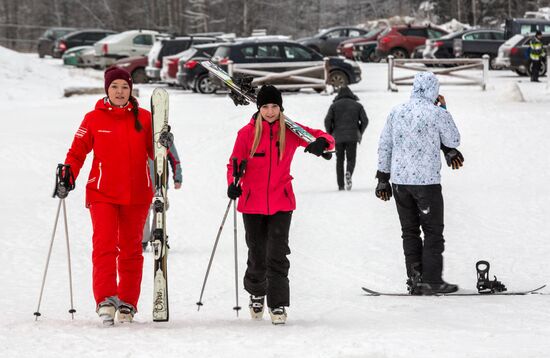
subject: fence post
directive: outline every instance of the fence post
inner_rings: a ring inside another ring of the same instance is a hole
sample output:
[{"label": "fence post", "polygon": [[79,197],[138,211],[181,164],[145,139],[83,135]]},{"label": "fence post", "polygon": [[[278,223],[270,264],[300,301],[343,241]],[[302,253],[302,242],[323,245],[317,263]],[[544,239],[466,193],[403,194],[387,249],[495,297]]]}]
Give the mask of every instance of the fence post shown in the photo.
[{"label": "fence post", "polygon": [[327,94],[328,92],[329,78],[330,78],[329,69],[329,57],[325,57],[323,58],[324,64],[324,74],[325,86],[324,90]]},{"label": "fence post", "polygon": [[483,71],[482,82],[482,90],[485,91],[486,89],[487,81],[488,77],[489,65],[490,56],[486,54],[482,56]]},{"label": "fence post", "polygon": [[233,68],[234,64],[233,61],[229,60],[227,63],[228,69],[228,71],[227,71],[230,76],[233,77],[234,70]]},{"label": "fence post", "polygon": [[388,80],[387,89],[388,91],[392,90],[392,86],[391,85],[393,82],[393,73],[394,57],[393,55],[389,55],[387,58],[388,62]]}]

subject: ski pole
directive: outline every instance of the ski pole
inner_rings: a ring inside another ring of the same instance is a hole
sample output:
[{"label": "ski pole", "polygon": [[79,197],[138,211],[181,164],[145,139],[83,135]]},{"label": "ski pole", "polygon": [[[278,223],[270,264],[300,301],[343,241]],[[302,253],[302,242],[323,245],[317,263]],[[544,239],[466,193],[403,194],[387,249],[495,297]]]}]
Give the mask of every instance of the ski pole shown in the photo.
[{"label": "ski pole", "polygon": [[56,180],[53,197],[59,197],[59,202],[56,213],[53,230],[46,261],[37,308],[36,312],[34,312],[35,317],[35,321],[41,316],[40,309],[46,279],[54,241],[61,208],[63,207],[64,224],[66,240],[68,263],[69,282],[70,292],[70,307],[69,312],[74,320],[74,314],[76,311],[73,304],[73,297],[72,276],[70,252],[67,215],[65,201],[69,191],[74,190],[74,177],[69,165],[58,164],[56,174]]},{"label": "ski pole", "polygon": [[234,200],[230,199],[228,204],[216,237],[209,261],[207,269],[203,283],[199,300],[196,304],[197,304],[199,311],[202,304],[203,306],[202,299],[205,287],[209,274],[210,270],[217,247],[221,233],[231,205]]},{"label": "ski pole", "polygon": [[41,302],[43,294],[44,287],[48,269],[54,240],[58,222],[61,206],[64,199],[60,199],[59,202],[55,219],[54,224],[53,231],[47,256],[47,258],[42,281],[38,304],[36,312],[34,312],[35,317],[35,321],[41,316],[40,309]]},{"label": "ski pole", "polygon": [[[210,257],[205,276],[203,282],[199,299],[200,300],[196,303],[198,307],[198,312],[203,304],[202,299],[204,292],[206,283],[209,276],[210,271],[213,260],[217,247],[220,237],[232,203],[236,200],[230,199],[228,203],[221,223],[217,233],[212,251]],[[237,173],[234,170],[235,184],[238,184],[240,180]],[[238,158],[233,158],[233,164]]]},{"label": "ski pole", "polygon": [[65,228],[66,246],[67,250],[68,268],[69,279],[70,297],[70,308],[69,312],[71,315],[72,319],[74,319],[74,313],[77,311],[74,309],[73,300],[73,290],[72,279],[71,260],[68,229],[67,218],[66,207],[64,199],[62,199],[63,211]]},{"label": "ski pole", "polygon": [[[234,250],[235,272],[235,288],[236,306],[233,308],[236,312],[237,318],[239,315],[239,310],[242,308],[239,306],[238,295],[238,260],[237,237],[237,219],[236,202],[234,199],[233,203],[234,229]],[[233,171],[236,182],[241,178],[245,170],[247,161],[245,160],[242,161],[238,167],[236,158],[233,158]]]}]

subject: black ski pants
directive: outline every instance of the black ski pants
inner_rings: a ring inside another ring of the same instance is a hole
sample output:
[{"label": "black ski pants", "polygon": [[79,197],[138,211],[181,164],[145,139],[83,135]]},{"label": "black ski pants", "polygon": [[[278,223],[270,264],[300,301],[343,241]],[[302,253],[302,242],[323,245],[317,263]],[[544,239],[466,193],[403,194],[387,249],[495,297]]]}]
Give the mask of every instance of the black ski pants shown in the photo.
[{"label": "black ski pants", "polygon": [[531,81],[538,81],[539,76],[539,72],[541,68],[541,61],[533,61],[532,59],[531,64]]},{"label": "black ski pants", "polygon": [[292,212],[278,212],[272,215],[250,214],[243,214],[244,225],[246,232],[246,241],[248,248],[248,255],[247,268],[244,278],[244,286],[247,292],[256,296],[262,296],[267,295],[267,305],[272,308],[282,306],[289,306],[289,284],[288,275],[290,264],[287,256],[290,252],[288,241]]},{"label": "black ski pants", "polygon": [[[412,265],[420,263],[423,282],[434,283],[442,283],[444,240],[443,236],[444,222],[444,209],[442,193],[440,184],[430,185],[403,185],[393,184],[393,192],[402,229],[403,246],[408,277],[412,277]],[[421,237],[421,227],[424,234],[424,241]]]},{"label": "black ski pants", "polygon": [[344,142],[336,144],[336,161],[337,183],[340,189],[344,188],[344,161],[347,161],[346,171],[351,173],[352,175],[354,170],[356,162],[357,142]]}]

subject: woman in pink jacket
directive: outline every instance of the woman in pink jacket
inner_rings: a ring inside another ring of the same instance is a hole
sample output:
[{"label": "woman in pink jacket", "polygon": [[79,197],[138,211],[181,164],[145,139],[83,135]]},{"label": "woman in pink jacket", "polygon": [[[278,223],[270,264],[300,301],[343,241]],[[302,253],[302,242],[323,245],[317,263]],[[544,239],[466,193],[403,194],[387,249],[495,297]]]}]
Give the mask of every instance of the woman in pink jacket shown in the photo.
[{"label": "woman in pink jacket", "polygon": [[[309,144],[297,136],[286,127],[283,112],[281,92],[271,85],[263,85],[257,96],[258,112],[253,116],[250,122],[239,131],[227,168],[228,196],[232,199],[239,198],[237,210],[243,214],[248,250],[247,268],[244,279],[244,287],[250,294],[250,312],[253,319],[262,319],[265,295],[273,324],[284,324],[287,316],[285,307],[289,306],[289,283],[288,279],[289,261],[287,256],[290,252],[288,244],[288,237],[292,214],[296,207],[296,203],[291,182],[290,167],[296,149],[300,146],[306,147],[304,151],[319,156],[326,150],[334,149],[334,139],[323,131],[301,126],[318,139]],[[238,162],[247,161],[246,170],[238,186],[233,183],[233,168],[231,162],[232,158],[237,158]]]}]

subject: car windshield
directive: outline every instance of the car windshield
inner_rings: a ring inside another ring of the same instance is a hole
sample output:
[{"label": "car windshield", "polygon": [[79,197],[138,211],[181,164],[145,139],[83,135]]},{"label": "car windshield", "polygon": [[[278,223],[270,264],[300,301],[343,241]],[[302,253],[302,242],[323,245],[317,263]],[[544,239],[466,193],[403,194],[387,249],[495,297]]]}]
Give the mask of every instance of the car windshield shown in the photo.
[{"label": "car windshield", "polygon": [[462,36],[465,32],[463,31],[457,31],[459,32],[454,32],[441,37],[440,38],[441,40],[445,40],[457,38]]},{"label": "car windshield", "polygon": [[369,31],[369,32],[362,36],[363,37],[371,37],[376,35],[377,33],[381,32],[381,29],[373,29]]}]

